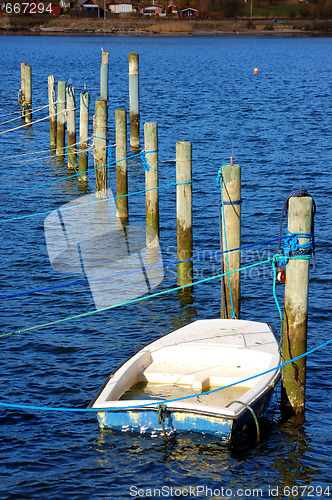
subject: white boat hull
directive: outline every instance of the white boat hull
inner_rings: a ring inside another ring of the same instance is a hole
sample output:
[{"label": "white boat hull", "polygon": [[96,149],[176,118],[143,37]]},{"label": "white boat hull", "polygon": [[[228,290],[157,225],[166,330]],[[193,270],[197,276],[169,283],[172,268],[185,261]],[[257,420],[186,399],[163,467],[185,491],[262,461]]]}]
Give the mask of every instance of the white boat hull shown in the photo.
[{"label": "white boat hull", "polygon": [[132,431],[154,435],[162,433],[170,434],[192,431],[212,435],[224,442],[229,442],[241,433],[253,420],[253,415],[258,416],[262,414],[280,377],[280,358],[277,339],[268,324],[239,320],[229,320],[213,319],[197,321],[167,335],[143,348],[112,374],[89,407],[98,409],[98,419],[101,428],[119,431]]}]

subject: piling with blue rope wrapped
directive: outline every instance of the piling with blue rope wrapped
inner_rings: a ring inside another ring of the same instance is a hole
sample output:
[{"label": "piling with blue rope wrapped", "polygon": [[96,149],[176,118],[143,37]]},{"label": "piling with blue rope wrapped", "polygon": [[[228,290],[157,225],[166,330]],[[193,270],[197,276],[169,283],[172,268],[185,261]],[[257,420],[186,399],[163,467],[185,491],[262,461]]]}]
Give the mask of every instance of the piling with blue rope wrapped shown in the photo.
[{"label": "piling with blue rope wrapped", "polygon": [[[313,252],[313,216],[315,212],[315,205],[310,194],[301,190],[292,193],[287,199],[286,211],[288,211],[288,228],[287,237],[282,248],[282,258],[286,264],[286,276],[284,306],[284,314],[282,348],[282,356],[285,362],[306,352],[307,348],[308,289],[309,285],[309,275],[310,257]],[[306,358],[302,357],[298,361],[285,365],[282,376],[281,408],[284,415],[303,413],[305,408],[306,364]]]}]

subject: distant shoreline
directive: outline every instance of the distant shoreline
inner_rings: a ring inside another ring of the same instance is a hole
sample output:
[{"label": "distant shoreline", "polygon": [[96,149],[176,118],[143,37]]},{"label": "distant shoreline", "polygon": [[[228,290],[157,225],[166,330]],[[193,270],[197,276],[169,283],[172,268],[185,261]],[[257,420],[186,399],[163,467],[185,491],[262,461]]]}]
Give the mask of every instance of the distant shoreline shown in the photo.
[{"label": "distant shoreline", "polygon": [[27,17],[11,16],[1,16],[0,21],[0,35],[71,35],[126,36],[242,36],[332,36],[332,21],[288,20],[278,20],[274,23],[272,19],[253,19],[252,26],[248,25],[248,19],[239,19],[236,23],[231,20],[204,20],[154,19],[130,18],[126,19],[114,18],[105,20],[92,18],[86,19],[64,17],[34,16]]}]

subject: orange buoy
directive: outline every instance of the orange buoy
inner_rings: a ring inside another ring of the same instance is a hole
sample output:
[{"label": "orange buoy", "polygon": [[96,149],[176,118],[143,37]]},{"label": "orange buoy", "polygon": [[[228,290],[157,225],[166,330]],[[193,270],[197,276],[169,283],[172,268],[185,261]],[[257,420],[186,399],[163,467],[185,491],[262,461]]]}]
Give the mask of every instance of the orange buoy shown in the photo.
[{"label": "orange buoy", "polygon": [[258,73],[259,69],[258,71],[258,68],[254,68],[254,73]]}]

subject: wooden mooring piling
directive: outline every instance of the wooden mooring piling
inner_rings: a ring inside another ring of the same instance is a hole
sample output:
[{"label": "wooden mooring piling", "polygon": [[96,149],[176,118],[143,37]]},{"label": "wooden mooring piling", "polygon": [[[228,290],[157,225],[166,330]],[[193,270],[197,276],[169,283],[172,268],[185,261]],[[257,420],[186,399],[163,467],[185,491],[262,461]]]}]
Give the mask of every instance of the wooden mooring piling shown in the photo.
[{"label": "wooden mooring piling", "polygon": [[63,157],[65,154],[65,134],[66,112],[66,81],[58,81],[57,106],[57,120],[56,143],[56,155],[59,157]]},{"label": "wooden mooring piling", "polygon": [[32,120],[32,98],[31,67],[22,61],[21,66],[21,84],[20,95],[21,115],[25,120],[25,124],[31,124]]},{"label": "wooden mooring piling", "polygon": [[115,112],[115,122],[116,144],[116,201],[118,217],[119,217],[122,223],[127,224],[129,216],[128,211],[128,183],[127,160],[127,113],[125,109],[117,109]]},{"label": "wooden mooring piling", "polygon": [[241,247],[241,169],[240,165],[231,163],[222,166],[222,175],[221,179],[222,185],[221,217],[222,227],[222,237],[221,235],[222,250],[226,252],[222,254],[222,272],[230,273],[222,277],[221,284],[221,317],[226,319],[234,316],[240,318],[241,287],[240,288],[241,277],[240,272],[235,272],[241,267],[241,250],[232,251],[233,249]]},{"label": "wooden mooring piling", "polygon": [[104,100],[95,100],[95,130],[94,134],[95,148],[95,164],[96,186],[96,190],[98,191],[107,190],[107,146],[106,142],[107,128],[107,102]]},{"label": "wooden mooring piling", "polygon": [[108,84],[109,62],[109,52],[106,51],[102,51],[102,57],[100,73],[100,100],[105,100],[107,103],[108,106]]},{"label": "wooden mooring piling", "polygon": [[48,92],[49,110],[49,114],[50,136],[50,145],[52,149],[56,149],[56,131],[57,127],[56,114],[56,100],[55,85],[55,81],[54,76],[50,75],[48,78]]},{"label": "wooden mooring piling", "polygon": [[31,66],[29,65],[25,65],[25,86],[24,90],[25,110],[25,123],[27,124],[31,124],[32,120],[32,86],[31,77],[32,79],[31,70]]},{"label": "wooden mooring piling", "polygon": [[24,119],[25,113],[25,68],[26,64],[25,62],[21,62],[21,82],[20,97],[21,115]]},{"label": "wooden mooring piling", "polygon": [[[177,226],[177,282],[178,286],[191,285],[193,280],[193,265],[192,261],[193,253],[192,209],[192,146],[190,142],[186,141],[181,141],[176,143],[176,200]],[[191,287],[183,289],[188,291]]]},{"label": "wooden mooring piling", "polygon": [[146,241],[148,246],[159,246],[159,204],[158,181],[158,126],[156,122],[144,123],[145,157],[150,169],[145,171],[146,206]]},{"label": "wooden mooring piling", "polygon": [[87,176],[88,166],[88,148],[89,126],[89,94],[86,90],[80,94],[80,114],[79,137],[79,147],[78,170],[78,182],[80,187],[85,187],[88,180],[88,174]]},{"label": "wooden mooring piling", "polygon": [[136,53],[129,53],[129,101],[130,133],[130,146],[134,148],[138,148],[140,144],[140,124],[139,101],[139,55]]},{"label": "wooden mooring piling", "polygon": [[[304,354],[307,350],[307,330],[308,308],[309,276],[310,262],[308,258],[291,258],[288,262],[286,268],[286,275],[284,309],[284,317],[282,347],[282,355],[285,362]],[[284,414],[304,413],[305,407],[306,367],[306,356],[283,367],[282,376],[281,407]],[[313,200],[311,196],[290,197],[288,212],[288,231],[298,235],[311,233],[312,225],[312,214]],[[298,236],[299,244],[307,243],[311,238]]]},{"label": "wooden mooring piling", "polygon": [[72,172],[76,170],[77,165],[76,156],[76,137],[75,104],[75,90],[72,85],[68,85],[66,89],[66,98],[67,120],[67,147],[68,167],[68,171]]}]

